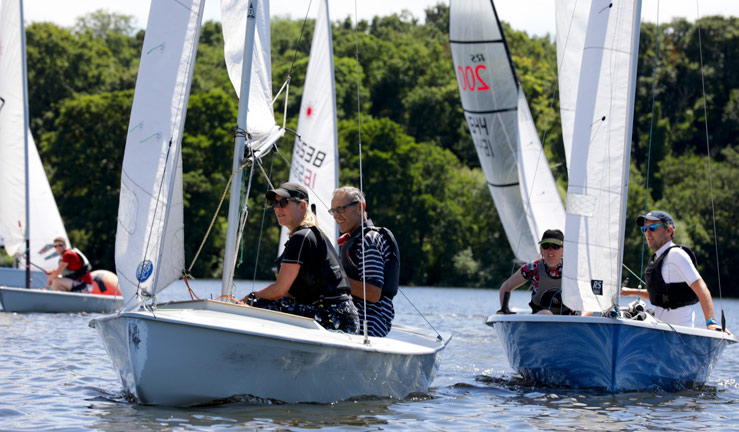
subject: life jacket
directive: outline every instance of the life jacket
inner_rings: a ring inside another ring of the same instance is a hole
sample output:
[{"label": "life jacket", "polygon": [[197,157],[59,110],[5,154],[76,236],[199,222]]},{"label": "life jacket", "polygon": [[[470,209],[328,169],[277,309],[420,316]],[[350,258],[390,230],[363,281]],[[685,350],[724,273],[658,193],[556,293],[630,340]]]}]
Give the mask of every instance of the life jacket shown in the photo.
[{"label": "life jacket", "polygon": [[688,254],[693,264],[697,269],[697,260],[695,254],[687,246],[675,244],[667,249],[658,257],[653,254],[645,271],[645,281],[651,304],[667,309],[674,309],[685,306],[696,304],[699,300],[697,296],[687,283],[683,282],[675,283],[665,283],[661,273],[663,262],[669,251],[674,248],[680,248]]},{"label": "life jacket", "polygon": [[365,225],[363,230],[358,229],[352,234],[347,242],[340,247],[341,263],[347,276],[355,280],[360,280],[360,275],[359,262],[355,263],[350,257],[354,247],[362,247],[358,242],[361,235],[373,231],[377,232],[385,238],[386,243],[390,250],[390,255],[388,261],[383,255],[384,271],[384,281],[381,296],[385,296],[391,299],[397,294],[399,283],[399,271],[400,265],[399,246],[394,236],[390,230],[384,227],[377,227],[373,225]]},{"label": "life jacket", "polygon": [[570,314],[570,309],[563,305],[561,295],[561,286],[562,279],[555,279],[550,276],[546,270],[544,260],[540,260],[537,270],[539,277],[537,291],[532,294],[532,299],[531,303],[539,308],[533,312],[544,309],[550,310],[554,315],[566,314]]},{"label": "life jacket", "polygon": [[[307,304],[314,304],[323,300],[330,301],[338,301],[351,300],[350,294],[351,290],[345,274],[342,270],[336,250],[330,246],[330,242],[323,232],[319,228],[315,227],[302,226],[298,229],[310,229],[315,235],[319,250],[319,256],[324,257],[320,271],[307,271],[303,273],[302,277],[308,286],[308,292],[294,293],[296,292],[289,292],[295,298],[297,302]],[[281,267],[282,255],[277,260],[278,267]]]},{"label": "life jacket", "polygon": [[[79,280],[86,274],[92,271],[90,263],[86,256],[77,248],[73,248],[69,250],[76,254],[82,262],[82,266],[76,270],[70,270],[66,267],[62,272],[62,277]],[[60,260],[61,263],[61,257]]]}]

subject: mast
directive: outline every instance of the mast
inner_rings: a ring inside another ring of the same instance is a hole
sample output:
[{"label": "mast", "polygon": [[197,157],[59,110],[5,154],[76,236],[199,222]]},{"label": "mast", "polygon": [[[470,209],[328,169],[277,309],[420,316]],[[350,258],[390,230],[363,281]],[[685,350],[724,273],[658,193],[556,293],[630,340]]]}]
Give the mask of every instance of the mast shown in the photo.
[{"label": "mast", "polygon": [[19,0],[21,39],[22,71],[23,85],[24,128],[24,162],[25,184],[25,242],[26,246],[25,250],[26,272],[26,288],[31,288],[30,259],[30,219],[29,178],[29,151],[28,144],[29,122],[29,107],[28,96],[27,73],[26,50],[26,43],[23,8],[23,0]]},{"label": "mast", "polygon": [[249,93],[251,81],[251,74],[253,55],[254,36],[256,25],[256,12],[259,0],[250,0],[247,13],[247,17],[240,91],[237,121],[237,128],[244,133],[238,133],[235,139],[232,172],[236,172],[232,181],[229,205],[228,224],[223,269],[222,289],[221,296],[230,296],[232,292],[233,276],[236,257],[236,241],[239,217],[242,173],[239,169],[242,163],[245,145],[245,136]]}]

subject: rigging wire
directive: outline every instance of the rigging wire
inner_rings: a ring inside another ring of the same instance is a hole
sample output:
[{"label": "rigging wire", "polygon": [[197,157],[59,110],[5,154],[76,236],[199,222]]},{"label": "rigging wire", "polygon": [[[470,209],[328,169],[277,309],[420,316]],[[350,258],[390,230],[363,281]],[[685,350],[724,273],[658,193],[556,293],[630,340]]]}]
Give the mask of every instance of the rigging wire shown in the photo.
[{"label": "rigging wire", "polygon": [[[355,10],[355,56],[356,72],[357,94],[357,108],[358,130],[359,175],[359,188],[363,201],[365,201],[363,189],[363,174],[362,153],[361,130],[361,105],[359,63],[359,48],[357,0],[354,1]],[[364,343],[369,344],[367,325],[367,311],[366,288],[366,278],[362,276],[363,298],[363,312],[364,316],[363,325]],[[361,249],[362,251],[362,268],[364,274],[365,264],[365,252],[364,231],[366,223],[365,216],[366,202],[361,202],[362,207],[360,211],[362,235]]]},{"label": "rigging wire", "polygon": [[698,30],[698,39],[700,63],[701,81],[703,99],[702,97],[704,116],[704,121],[706,144],[708,172],[709,187],[710,193],[715,252],[719,295],[719,299],[721,303],[721,322],[722,330],[726,329],[722,295],[721,278],[718,245],[715,208],[713,187],[712,176],[711,163],[710,144],[708,126],[708,116],[706,102],[705,80],[703,59],[701,34],[702,30],[701,23],[701,18],[698,1],[696,0],[696,7]]},{"label": "rigging wire", "polygon": [[[652,95],[650,122],[647,157],[645,191],[644,200],[645,202],[644,211],[645,216],[648,212],[649,192],[649,185],[651,158],[652,141],[653,137],[654,115],[654,111],[656,95],[656,88],[659,53],[659,10],[660,2],[657,0],[657,12],[655,38],[655,52],[653,72]],[[642,239],[640,269],[640,274],[644,274],[645,242],[646,236],[642,234]],[[639,283],[637,290],[639,294],[637,298],[641,298],[642,283]]]}]

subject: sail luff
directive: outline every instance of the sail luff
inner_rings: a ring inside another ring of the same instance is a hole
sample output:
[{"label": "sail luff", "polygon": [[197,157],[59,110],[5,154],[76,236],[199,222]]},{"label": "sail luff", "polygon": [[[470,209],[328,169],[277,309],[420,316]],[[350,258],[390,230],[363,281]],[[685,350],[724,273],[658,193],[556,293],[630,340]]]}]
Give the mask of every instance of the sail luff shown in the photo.
[{"label": "sail luff", "polygon": [[635,83],[635,50],[638,45],[639,1],[607,4],[593,0],[589,5],[578,4],[578,8],[588,6],[589,16],[583,28],[573,25],[572,32],[585,32],[579,77],[571,77],[577,84],[577,96],[570,157],[563,273],[563,300],[570,309],[588,311],[605,311],[618,301],[622,260],[625,207],[625,188],[628,183],[628,164]]},{"label": "sail luff", "polygon": [[0,0],[0,87],[0,172],[0,233],[7,253],[13,256],[25,250],[26,238],[29,242],[31,262],[45,269],[56,268],[58,256],[51,246],[53,238],[61,236],[70,244],[29,127],[28,100],[25,66],[24,31],[20,0]]},{"label": "sail luff", "polygon": [[135,308],[138,301],[131,301],[139,290],[154,295],[182,276],[184,269],[184,239],[181,152],[181,143],[197,48],[204,2],[200,0],[164,0],[152,2],[141,56],[123,162],[116,240],[116,268],[127,309]]},{"label": "sail luff", "polygon": [[[231,186],[229,206],[227,236],[224,257],[221,296],[231,296],[236,256],[236,250],[241,194],[241,185],[242,171],[239,169],[242,163],[245,145],[245,136],[238,133],[234,143],[234,151],[232,168],[235,173]],[[252,66],[257,18],[262,12],[258,0],[249,0],[246,17],[246,29],[244,37],[243,54],[243,62],[241,70],[239,105],[237,119],[237,128],[242,131],[246,130],[252,74]],[[265,12],[269,10],[265,8]]]},{"label": "sail luff", "polygon": [[[539,238],[535,230],[540,224],[532,223],[533,216],[531,203],[526,200],[531,198],[532,185],[523,183],[519,171],[522,144],[519,127],[519,104],[520,90],[508,48],[494,7],[491,0],[454,0],[450,7],[450,41],[462,104],[473,141],[494,202],[510,245],[517,259],[521,261],[533,261],[539,257],[537,242]],[[553,187],[550,192],[554,197],[559,195]],[[526,136],[535,136],[539,147],[538,138],[535,132]],[[534,180],[537,176],[531,175],[528,179]]]}]

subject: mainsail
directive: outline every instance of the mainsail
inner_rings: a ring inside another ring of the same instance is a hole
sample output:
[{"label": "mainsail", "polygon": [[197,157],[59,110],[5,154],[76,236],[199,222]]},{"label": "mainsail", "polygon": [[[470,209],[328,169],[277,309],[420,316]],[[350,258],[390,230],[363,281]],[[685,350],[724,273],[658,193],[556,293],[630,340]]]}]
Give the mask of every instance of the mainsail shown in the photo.
[{"label": "mainsail", "polygon": [[165,288],[172,282],[182,276],[184,268],[184,239],[182,185],[181,142],[198,42],[204,0],[164,0],[152,2],[144,41],[132,108],[121,177],[121,189],[116,240],[116,264],[120,285],[129,311],[139,305],[130,299],[139,290],[152,295]]},{"label": "mainsail", "polygon": [[[337,226],[327,211],[330,206],[333,191],[338,187],[338,141],[331,27],[327,0],[321,0],[319,6],[301,103],[297,134],[293,150],[292,163],[289,180],[303,184],[308,188],[310,204],[315,204],[319,227],[324,231],[335,246],[338,236]],[[280,252],[287,240],[287,230],[284,226],[281,230]]]},{"label": "mainsail", "polygon": [[[26,210],[26,200],[28,199],[30,217],[29,228],[31,263],[45,269],[54,269],[57,265],[58,256],[52,246],[53,239],[60,236],[69,241],[29,127],[24,108],[27,104],[26,79],[24,75],[25,56],[23,44],[22,0],[0,0],[0,232],[6,251],[10,256],[25,252]],[[28,154],[28,179],[25,170],[26,139]],[[28,182],[28,197],[25,189]]]},{"label": "mainsail", "polygon": [[[554,181],[543,153],[523,94],[518,84],[515,72],[493,4],[488,0],[455,0],[450,5],[450,41],[463,108],[483,171],[509,242],[518,260],[531,261],[539,257],[537,243],[543,230],[563,227],[564,213]],[[536,155],[534,160],[521,160],[524,146],[527,157]],[[548,196],[546,200],[535,205],[535,198]]]},{"label": "mainsail", "polygon": [[[558,44],[566,44],[566,49],[558,49],[559,71],[570,71],[566,79],[560,79],[560,90],[563,95],[576,95],[572,120],[572,137],[569,143],[569,180],[567,198],[563,278],[563,300],[571,309],[585,311],[604,311],[617,304],[620,284],[632,124],[639,34],[640,2],[579,1],[575,12],[571,0],[556,2],[557,16],[571,16],[571,22],[558,22],[558,31],[566,28],[571,40],[558,38]],[[563,131],[569,127],[565,122],[563,112]],[[578,35],[584,35],[582,44]]]}]

